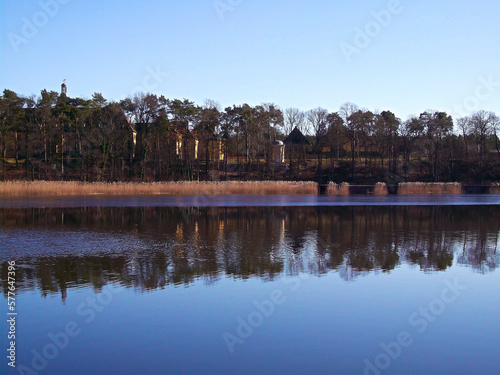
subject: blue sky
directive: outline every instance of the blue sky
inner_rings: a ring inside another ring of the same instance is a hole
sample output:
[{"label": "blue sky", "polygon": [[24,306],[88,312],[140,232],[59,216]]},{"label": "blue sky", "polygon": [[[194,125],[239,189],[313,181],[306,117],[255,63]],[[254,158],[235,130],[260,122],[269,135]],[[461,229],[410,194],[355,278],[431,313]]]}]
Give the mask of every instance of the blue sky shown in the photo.
[{"label": "blue sky", "polygon": [[[393,0],[389,1],[333,0],[310,1],[218,0],[107,1],[53,0],[30,1],[18,0],[1,2],[0,89],[8,88],[24,95],[37,94],[44,88],[59,91],[62,80],[67,79],[69,96],[90,97],[93,92],[100,92],[108,99],[118,100],[139,91],[151,92],[171,98],[188,98],[201,105],[205,99],[215,99],[223,107],[234,104],[272,102],[283,108],[295,107],[305,110],[321,106],[335,112],[346,100],[371,110],[391,110],[402,119],[429,109],[443,110],[457,117],[482,108],[500,113],[500,73],[498,66],[500,55],[500,2],[496,0],[463,1]],[[346,49],[355,52],[346,59]]]}]

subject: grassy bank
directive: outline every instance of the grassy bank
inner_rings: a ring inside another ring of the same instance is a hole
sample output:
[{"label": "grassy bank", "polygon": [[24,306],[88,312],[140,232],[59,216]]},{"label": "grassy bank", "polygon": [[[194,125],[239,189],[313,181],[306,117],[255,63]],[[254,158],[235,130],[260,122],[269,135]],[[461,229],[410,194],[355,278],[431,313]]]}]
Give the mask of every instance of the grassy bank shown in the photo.
[{"label": "grassy bank", "polygon": [[312,182],[267,181],[221,182],[175,182],[153,183],[98,183],[89,183],[69,181],[38,181],[32,182],[16,181],[0,182],[0,196],[9,197],[51,197],[105,195],[114,196],[155,195],[234,195],[238,194],[251,195],[264,195],[281,194],[285,195],[304,194],[318,194],[317,183]]},{"label": "grassy bank", "polygon": [[454,183],[403,183],[399,184],[398,189],[398,195],[427,195],[458,194],[462,194],[462,185],[456,182]]},{"label": "grassy bank", "polygon": [[[7,182],[0,182],[0,197],[61,197],[102,195],[109,196],[172,195],[181,196],[198,195],[318,195],[318,186],[316,182],[274,181],[187,182],[133,183],[135,182],[103,183],[96,182],[90,183],[71,181],[36,181],[32,182],[22,181],[11,181]],[[463,194],[461,183],[415,183],[399,183],[398,188],[398,195],[424,195]],[[363,186],[344,183],[338,184],[330,182],[325,193],[330,196],[345,196],[358,194],[379,195],[388,195],[388,186],[384,183]],[[490,186],[490,193],[500,194],[500,184],[496,183]]]}]

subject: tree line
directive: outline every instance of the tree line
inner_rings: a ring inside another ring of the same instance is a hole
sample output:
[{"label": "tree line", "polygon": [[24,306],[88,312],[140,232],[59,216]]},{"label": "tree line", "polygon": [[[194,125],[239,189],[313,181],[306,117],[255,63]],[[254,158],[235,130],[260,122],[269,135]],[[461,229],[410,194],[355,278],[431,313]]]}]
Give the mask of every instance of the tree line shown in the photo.
[{"label": "tree line", "polygon": [[[224,109],[215,101],[209,99],[201,106],[187,99],[170,99],[158,95],[140,93],[120,101],[106,100],[101,93],[94,93],[90,99],[69,97],[64,93],[42,90],[39,96],[23,96],[5,88],[0,99],[0,179],[63,179],[93,181],[154,181],[231,178],[266,179],[274,178],[311,179],[365,183],[380,181],[457,181],[481,184],[496,180],[500,172],[499,118],[495,113],[482,110],[455,120],[445,112],[430,110],[402,121],[391,111],[371,111],[346,102],[335,113],[321,107],[305,111],[295,108],[282,109],[274,103],[232,105]],[[278,166],[273,158],[273,141],[284,139],[297,127],[308,139],[303,156],[288,152],[284,165]],[[196,138],[199,157],[184,157],[179,151],[179,139]],[[218,158],[213,155],[214,142],[218,142],[221,152]]]}]

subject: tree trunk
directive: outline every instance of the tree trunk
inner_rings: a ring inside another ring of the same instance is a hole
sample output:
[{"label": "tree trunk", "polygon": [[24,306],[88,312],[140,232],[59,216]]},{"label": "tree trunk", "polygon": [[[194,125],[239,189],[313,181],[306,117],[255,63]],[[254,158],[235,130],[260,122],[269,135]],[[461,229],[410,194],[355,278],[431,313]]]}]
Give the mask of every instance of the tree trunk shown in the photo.
[{"label": "tree trunk", "polygon": [[16,170],[18,167],[18,162],[19,158],[18,151],[18,133],[16,130],[14,133],[14,140],[15,154],[15,158]]},{"label": "tree trunk", "polygon": [[28,162],[30,159],[28,153],[30,148],[29,147],[29,133],[30,132],[26,131],[25,136],[25,178],[28,179],[29,172],[28,169]]}]

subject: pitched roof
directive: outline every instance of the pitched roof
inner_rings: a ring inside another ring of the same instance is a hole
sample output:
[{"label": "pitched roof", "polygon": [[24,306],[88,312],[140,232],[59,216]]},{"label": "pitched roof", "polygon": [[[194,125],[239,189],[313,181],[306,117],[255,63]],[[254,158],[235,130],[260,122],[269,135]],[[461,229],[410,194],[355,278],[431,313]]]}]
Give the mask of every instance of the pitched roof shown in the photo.
[{"label": "pitched roof", "polygon": [[289,135],[285,138],[284,143],[287,144],[297,144],[310,145],[311,143],[296,126]]},{"label": "pitched roof", "polygon": [[196,138],[195,134],[188,129],[186,124],[183,123],[179,121],[170,121],[169,126],[170,126],[171,134],[175,134],[180,135],[186,138]]}]

